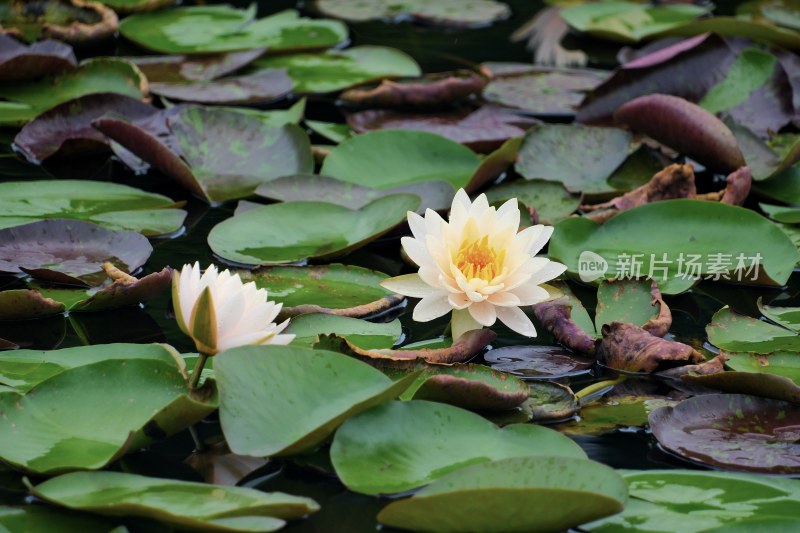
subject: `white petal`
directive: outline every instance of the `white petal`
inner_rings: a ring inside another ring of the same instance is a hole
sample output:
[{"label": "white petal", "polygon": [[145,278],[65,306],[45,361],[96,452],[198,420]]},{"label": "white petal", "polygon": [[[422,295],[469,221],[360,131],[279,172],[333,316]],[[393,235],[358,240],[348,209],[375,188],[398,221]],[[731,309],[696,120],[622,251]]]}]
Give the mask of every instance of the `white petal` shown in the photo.
[{"label": "white petal", "polygon": [[504,292],[499,292],[489,295],[488,302],[494,305],[499,306],[517,306],[521,305],[520,298],[516,294],[506,291],[502,291]]},{"label": "white petal", "polygon": [[408,224],[413,236],[415,238],[424,242],[425,236],[425,221],[423,217],[416,213],[408,210],[407,215]]},{"label": "white petal", "polygon": [[463,293],[451,293],[447,296],[450,303],[453,308],[459,310],[464,309],[472,303],[470,299]]},{"label": "white petal", "polygon": [[442,291],[425,283],[418,274],[409,274],[383,280],[380,284],[385,288],[396,293],[416,298],[423,298],[435,294],[440,294]]},{"label": "white petal", "polygon": [[537,284],[537,285],[554,279],[561,275],[567,270],[566,266],[558,262],[548,260],[547,264],[544,265],[538,270],[531,275],[531,282]]},{"label": "white petal", "polygon": [[495,323],[497,316],[495,306],[486,301],[473,303],[468,309],[473,318],[479,323],[485,326],[490,326]]},{"label": "white petal", "polygon": [[453,309],[445,293],[439,293],[434,295],[428,296],[419,301],[415,307],[412,316],[415,321],[422,322],[427,322],[444,315]]},{"label": "white petal", "polygon": [[460,188],[455,194],[451,208],[451,210],[455,209],[456,205],[460,205],[467,209],[471,208],[471,201],[468,195],[464,189]]},{"label": "white petal", "polygon": [[411,237],[402,237],[401,242],[403,248],[410,259],[420,267],[431,267],[435,266],[435,262],[428,251],[423,241],[421,241]]},{"label": "white petal", "polygon": [[480,194],[475,200],[472,204],[470,208],[470,214],[475,217],[480,217],[484,213],[490,208],[487,198],[485,194]]},{"label": "white petal", "polygon": [[536,331],[531,321],[523,311],[517,307],[498,307],[496,310],[497,314],[497,318],[513,331],[527,337],[536,337]]},{"label": "white petal", "polygon": [[517,305],[534,305],[548,299],[550,295],[547,290],[546,290],[532,282],[530,282],[519,286],[508,292],[517,296],[519,303]]},{"label": "white petal", "polygon": [[542,230],[537,239],[533,241],[528,251],[532,256],[538,254],[548,241],[552,235],[554,228],[551,226],[542,226]]}]

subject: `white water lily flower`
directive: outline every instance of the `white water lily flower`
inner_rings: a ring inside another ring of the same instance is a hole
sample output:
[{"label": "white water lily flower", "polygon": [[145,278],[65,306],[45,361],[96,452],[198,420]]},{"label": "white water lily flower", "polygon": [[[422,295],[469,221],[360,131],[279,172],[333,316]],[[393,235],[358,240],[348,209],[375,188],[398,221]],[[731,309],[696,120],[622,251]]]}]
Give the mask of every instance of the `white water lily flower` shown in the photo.
[{"label": "white water lily flower", "polygon": [[413,312],[413,320],[427,322],[453,311],[452,326],[454,339],[467,331],[493,325],[498,319],[515,332],[532,338],[537,333],[531,321],[520,308],[548,300],[552,296],[541,284],[557,277],[567,269],[564,265],[544,257],[535,257],[552,235],[553,227],[537,225],[519,231],[520,213],[516,199],[509,200],[498,209],[489,206],[486,196],[482,194],[472,203],[463,188],[455,194],[448,223],[444,221],[435,211],[428,209],[423,217],[408,211],[408,221],[413,237],[404,237],[401,242],[406,253],[420,267],[418,273],[391,278],[381,283],[385,288],[407,296],[421,298]]},{"label": "white water lily flower", "polygon": [[199,262],[192,265],[185,265],[180,272],[174,272],[172,288],[175,313],[180,329],[194,340],[198,351],[211,356],[228,349],[244,345],[287,344],[295,337],[291,334],[279,334],[288,326],[288,319],[279,325],[274,322],[283,304],[268,301],[267,291],[256,287],[254,281],[244,284],[239,276],[227,270],[220,273],[214,265],[210,266],[201,276]]}]

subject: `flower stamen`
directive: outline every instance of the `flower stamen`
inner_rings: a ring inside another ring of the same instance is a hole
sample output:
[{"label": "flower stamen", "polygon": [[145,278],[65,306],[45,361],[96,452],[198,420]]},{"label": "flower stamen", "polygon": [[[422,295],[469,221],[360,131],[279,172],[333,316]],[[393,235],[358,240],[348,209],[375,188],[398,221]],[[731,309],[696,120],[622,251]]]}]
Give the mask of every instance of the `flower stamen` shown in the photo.
[{"label": "flower stamen", "polygon": [[456,255],[455,265],[460,270],[467,280],[478,278],[488,282],[494,279],[502,270],[505,257],[505,249],[501,249],[499,253],[488,243],[489,236],[485,235],[482,239],[468,240],[464,240],[461,244]]}]

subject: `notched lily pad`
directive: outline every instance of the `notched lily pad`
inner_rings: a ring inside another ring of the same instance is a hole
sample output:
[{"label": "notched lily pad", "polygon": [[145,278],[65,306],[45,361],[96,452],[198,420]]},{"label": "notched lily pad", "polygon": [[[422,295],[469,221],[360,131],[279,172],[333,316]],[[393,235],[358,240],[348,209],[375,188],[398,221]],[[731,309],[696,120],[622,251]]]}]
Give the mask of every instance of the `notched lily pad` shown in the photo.
[{"label": "notched lily pad", "polygon": [[37,291],[25,289],[11,290],[0,291],[0,320],[17,320],[35,318],[61,313],[66,310],[65,306],[61,303],[55,300],[46,297]]},{"label": "notched lily pad", "polygon": [[581,202],[581,195],[570,193],[559,183],[542,180],[517,180],[517,181],[490,188],[486,193],[488,201],[492,204],[501,204],[512,198],[517,198],[519,202],[531,210],[538,222],[543,224],[552,225],[574,213]]},{"label": "notched lily pad", "polygon": [[484,359],[493,369],[529,380],[540,379],[552,379],[585,374],[590,371],[594,363],[593,359],[584,357],[555,346],[509,346],[492,349],[484,355]]},{"label": "notched lily pad", "polygon": [[487,82],[486,78],[472,71],[461,70],[459,71],[428,74],[421,78],[394,80],[383,80],[378,85],[356,87],[345,91],[339,95],[339,99],[344,102],[362,107],[377,108],[433,108],[441,106],[447,106],[464,99],[484,88]]},{"label": "notched lily pad", "polygon": [[434,3],[417,0],[373,0],[366,2],[355,0],[315,0],[314,6],[322,14],[354,22],[362,22],[370,20],[382,20],[396,22],[408,21],[448,27],[466,27],[481,26],[510,17],[511,11],[507,5],[493,0],[469,0],[465,2],[456,0],[440,0]]},{"label": "notched lily pad", "polygon": [[25,273],[42,280],[73,285],[92,286],[106,278],[101,264],[108,261],[130,272],[134,271],[145,263],[153,249],[146,237],[134,232],[112,232],[89,222],[61,219],[52,219],[0,230],[0,271],[10,273]]},{"label": "notched lily pad", "polygon": [[0,11],[0,32],[20,37],[30,42],[45,38],[55,39],[71,43],[83,43],[105,39],[112,36],[118,29],[119,21],[115,12],[101,3],[82,0],[10,0],[5,8]]},{"label": "notched lily pad", "polygon": [[49,75],[55,75],[77,67],[77,60],[71,47],[59,41],[53,40],[46,40],[27,45],[22,44],[8,35],[0,34],[0,80],[7,81],[19,81],[30,80]]},{"label": "notched lily pad", "polygon": [[786,402],[739,394],[712,394],[689,398],[676,406],[659,408],[650,414],[649,421],[653,434],[664,448],[688,460],[719,468],[769,474],[800,475],[800,446],[797,429],[800,425],[800,406]]}]

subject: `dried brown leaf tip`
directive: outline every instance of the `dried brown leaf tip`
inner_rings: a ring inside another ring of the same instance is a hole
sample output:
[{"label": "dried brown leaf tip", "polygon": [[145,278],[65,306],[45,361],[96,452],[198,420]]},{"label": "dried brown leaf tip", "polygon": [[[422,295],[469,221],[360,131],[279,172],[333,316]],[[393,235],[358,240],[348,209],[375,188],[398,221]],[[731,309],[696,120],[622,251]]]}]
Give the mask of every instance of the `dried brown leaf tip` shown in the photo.
[{"label": "dried brown leaf tip", "polygon": [[671,327],[672,321],[672,316],[670,308],[663,299],[656,281],[652,279],[651,288],[652,304],[659,303],[659,312],[657,316],[648,320],[642,327],[647,332],[657,337],[664,337]]},{"label": "dried brown leaf tip", "polygon": [[553,301],[540,303],[533,307],[534,313],[537,318],[548,331],[553,335],[556,340],[571,350],[576,352],[594,355],[596,347],[594,337],[579,327],[571,318],[571,307],[566,296]]},{"label": "dried brown leaf tip", "polygon": [[596,353],[598,361],[606,366],[614,369],[632,372],[645,372],[650,373],[666,366],[673,366],[687,363],[698,364],[705,361],[705,357],[690,346],[679,342],[663,339],[655,336],[644,329],[629,323],[613,322],[603,326],[602,331],[603,338],[598,345]]},{"label": "dried brown leaf tip", "polygon": [[715,374],[725,371],[724,364],[729,359],[727,355],[721,353],[710,360],[700,364],[691,364],[673,368],[656,373],[660,376],[674,378],[679,378],[686,375],[708,375]]},{"label": "dried brown leaf tip", "polygon": [[428,75],[418,79],[403,81],[383,80],[377,85],[353,88],[345,91],[340,95],[340,99],[345,102],[365,107],[384,108],[409,107],[414,108],[423,108],[438,107],[442,105],[449,105],[481,91],[488,81],[485,77],[474,72],[466,70]]}]

